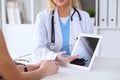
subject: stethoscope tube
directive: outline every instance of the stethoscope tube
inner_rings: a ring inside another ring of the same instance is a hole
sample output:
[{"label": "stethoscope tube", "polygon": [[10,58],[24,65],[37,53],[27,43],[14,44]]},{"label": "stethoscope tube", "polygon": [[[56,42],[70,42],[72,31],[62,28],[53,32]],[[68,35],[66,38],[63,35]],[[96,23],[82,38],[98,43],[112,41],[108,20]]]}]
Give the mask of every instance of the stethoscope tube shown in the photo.
[{"label": "stethoscope tube", "polygon": [[[77,9],[73,7],[74,8],[74,12],[75,12],[76,11],[79,17],[80,22],[82,19],[80,14]],[[72,13],[74,14],[71,16],[71,20],[73,16],[75,13]]]},{"label": "stethoscope tube", "polygon": [[54,22],[54,11],[55,13],[54,9],[52,12],[51,25],[52,26],[51,33],[51,43],[55,43],[55,35]]}]

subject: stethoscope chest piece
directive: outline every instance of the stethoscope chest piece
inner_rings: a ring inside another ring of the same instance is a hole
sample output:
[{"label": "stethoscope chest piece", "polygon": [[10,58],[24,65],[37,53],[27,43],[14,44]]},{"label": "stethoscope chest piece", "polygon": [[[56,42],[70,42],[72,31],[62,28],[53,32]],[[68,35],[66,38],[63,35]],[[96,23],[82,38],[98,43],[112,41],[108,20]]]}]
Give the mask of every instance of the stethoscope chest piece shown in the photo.
[{"label": "stethoscope chest piece", "polygon": [[50,49],[53,50],[55,49],[55,43],[51,43],[50,45]]}]

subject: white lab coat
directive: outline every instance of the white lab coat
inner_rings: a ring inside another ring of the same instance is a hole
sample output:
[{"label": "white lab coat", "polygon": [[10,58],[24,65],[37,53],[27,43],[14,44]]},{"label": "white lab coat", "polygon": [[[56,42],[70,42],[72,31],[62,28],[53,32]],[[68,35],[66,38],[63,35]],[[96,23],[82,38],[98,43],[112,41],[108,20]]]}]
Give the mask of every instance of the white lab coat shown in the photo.
[{"label": "white lab coat", "polygon": [[[50,50],[51,38],[51,12],[50,12],[46,10],[39,13],[38,13],[36,21],[35,35],[34,35],[35,37],[34,42],[35,40],[34,45],[35,43],[35,49],[33,53],[35,56],[37,61],[42,60],[53,60],[55,59],[57,54],[55,53],[60,52],[61,47],[62,49],[62,44],[63,40],[62,39],[62,35],[60,26],[58,18],[58,13],[56,8],[54,15],[54,19],[55,35],[55,50],[53,51]],[[78,10],[81,16],[82,20],[80,23],[80,21],[77,13],[76,12],[73,16],[73,21],[70,22],[70,33],[69,48],[71,53],[75,44],[76,40],[75,38],[79,36],[80,33],[86,33],[93,34],[94,32],[93,28],[91,24],[91,20],[90,19],[89,14],[84,11],[80,10]],[[71,16],[74,11],[73,7],[70,12],[71,12]]]}]

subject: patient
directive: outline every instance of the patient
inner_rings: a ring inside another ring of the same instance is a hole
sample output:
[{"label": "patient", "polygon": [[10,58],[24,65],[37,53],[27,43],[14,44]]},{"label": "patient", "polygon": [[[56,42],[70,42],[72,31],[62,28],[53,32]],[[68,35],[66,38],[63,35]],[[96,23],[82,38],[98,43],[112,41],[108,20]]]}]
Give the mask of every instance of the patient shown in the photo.
[{"label": "patient", "polygon": [[32,65],[18,65],[16,68],[15,64],[10,57],[9,53],[8,55],[8,50],[7,50],[3,36],[1,29],[0,31],[0,76],[4,78],[2,79],[9,80],[40,80],[40,79],[53,74],[57,73],[58,67],[58,62],[49,60],[50,61],[43,61],[43,62]]}]

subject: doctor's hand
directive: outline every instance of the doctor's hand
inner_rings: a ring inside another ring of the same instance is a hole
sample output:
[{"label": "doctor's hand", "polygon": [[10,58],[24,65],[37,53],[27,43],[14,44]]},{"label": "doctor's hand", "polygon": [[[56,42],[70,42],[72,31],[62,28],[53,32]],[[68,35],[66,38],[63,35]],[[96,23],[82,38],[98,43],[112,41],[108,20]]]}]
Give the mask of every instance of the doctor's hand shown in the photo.
[{"label": "doctor's hand", "polygon": [[80,55],[70,56],[59,56],[62,54],[66,54],[66,51],[64,51],[57,53],[58,55],[56,57],[56,61],[60,61],[63,62],[68,63],[72,61],[78,57]]}]

